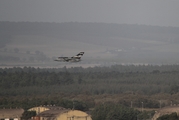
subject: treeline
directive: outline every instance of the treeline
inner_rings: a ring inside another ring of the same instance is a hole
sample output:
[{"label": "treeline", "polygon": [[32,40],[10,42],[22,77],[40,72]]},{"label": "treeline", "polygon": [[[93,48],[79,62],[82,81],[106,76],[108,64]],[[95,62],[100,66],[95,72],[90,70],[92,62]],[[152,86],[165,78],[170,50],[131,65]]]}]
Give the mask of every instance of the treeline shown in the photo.
[{"label": "treeline", "polygon": [[[168,93],[173,94],[178,92],[179,84],[178,78],[179,70],[179,65],[149,66],[135,66],[131,65],[127,66],[117,65],[109,67],[104,67],[84,68],[80,67],[70,68],[65,68],[67,67],[57,69],[55,68],[44,69],[27,67],[21,68],[10,68],[0,69],[0,87],[1,91],[0,94],[6,94],[12,90],[13,93],[18,95],[19,92],[15,93],[14,89],[19,90],[24,89],[23,92],[26,89],[36,88],[38,92],[46,88],[50,88],[49,89],[48,93],[52,92],[59,92],[57,91],[79,94],[84,93],[84,91],[93,94],[115,94],[129,92],[147,94],[151,95],[149,94]],[[28,91],[29,94],[32,91]],[[19,93],[23,94],[22,92]]]},{"label": "treeline", "polygon": [[7,89],[14,88],[22,87],[33,86],[43,86],[58,85],[71,84],[73,83],[73,79],[74,78],[70,77],[70,73],[67,72],[63,73],[51,73],[47,72],[39,73],[27,73],[23,72],[17,73],[19,72],[14,73],[10,73],[2,72],[4,73],[0,73],[1,82],[0,87],[3,88]]},{"label": "treeline", "polygon": [[[22,68],[18,67],[0,69],[0,97],[1,95],[0,104],[1,107],[6,106],[30,106],[47,105],[52,104],[61,105],[61,102],[58,101],[64,98],[70,99],[78,97],[78,99],[87,102],[89,108],[93,108],[97,104],[109,101],[120,104],[130,107],[130,106],[141,107],[141,103],[148,108],[157,108],[170,105],[172,100],[174,105],[179,103],[177,98],[179,90],[179,65],[145,66],[144,65],[138,66],[130,65],[126,66],[120,65],[114,65],[109,67],[104,67],[84,68],[80,67],[66,68],[67,67],[59,68],[40,68],[26,67]],[[27,99],[23,101],[23,97]],[[54,96],[60,96],[56,98]],[[35,99],[39,97],[39,100]],[[28,101],[28,104],[25,103]]]},{"label": "treeline", "polygon": [[128,107],[118,104],[110,103],[107,103],[103,104],[96,106],[92,112],[92,119],[95,120],[138,120],[151,119],[155,112],[156,111],[141,111]]},{"label": "treeline", "polygon": [[[24,108],[22,109],[27,110],[33,107],[42,106],[59,106],[69,109],[73,109],[85,111],[88,111],[90,107],[94,107],[94,102],[88,101],[84,101],[86,102],[79,100],[72,100],[64,98],[59,97],[57,96],[53,96],[49,97],[49,96],[38,97],[34,97],[28,98],[23,96],[23,97],[18,98],[18,97],[11,99],[13,98],[9,99],[5,97],[1,98],[0,99],[0,109],[5,108],[3,109],[8,108]],[[45,98],[47,99],[44,99]]]},{"label": "treeline", "polygon": [[[0,108],[14,108],[18,107],[23,108],[26,110],[33,107],[38,106],[50,105],[55,106],[59,106],[67,108],[80,110],[87,111],[92,109],[91,114],[94,120],[103,119],[118,119],[122,118],[129,119],[148,119],[152,117],[154,113],[154,111],[145,112],[145,108],[160,108],[171,105],[176,105],[179,103],[178,99],[179,91],[179,83],[178,79],[179,71],[179,65],[163,65],[159,66],[147,65],[141,65],[137,66],[131,65],[111,65],[113,66],[97,67],[99,66],[86,68],[80,67],[73,67],[69,68],[65,67],[61,68],[41,68],[27,67],[19,68],[21,67],[7,68],[0,68]],[[133,108],[139,108],[137,110]]]},{"label": "treeline", "polygon": [[[30,98],[32,99],[23,98],[23,97],[19,100],[5,99],[0,99],[0,108],[16,108],[17,106],[23,108],[24,108],[25,112],[23,114],[24,117],[30,114],[27,110],[35,106],[60,106],[65,108],[78,110],[85,111],[89,111],[87,112],[91,114],[93,120],[110,119],[121,119],[125,120],[148,119],[152,117],[154,115],[155,111],[143,111],[139,110],[117,103],[108,102],[100,104],[95,104],[94,102],[88,101],[83,102],[85,101],[74,100],[64,99],[57,97],[53,97],[43,96],[47,98],[46,99],[40,98]],[[92,107],[93,108],[92,110],[88,109]],[[50,100],[50,104],[49,102]]]},{"label": "treeline", "polygon": [[107,72],[111,72],[128,73],[165,73],[178,72],[179,70],[179,66],[178,64],[170,65],[132,65],[134,64],[129,65],[125,65],[115,64],[117,65],[107,66],[98,66],[85,68],[81,67],[74,67],[68,68],[65,66],[61,68],[42,68],[36,67],[38,68],[32,67],[27,67],[29,66],[22,67],[4,68],[0,68],[0,72],[14,73],[19,72],[33,73],[46,72],[51,72],[49,73],[56,72],[54,73],[61,72],[79,73],[97,73],[102,72],[100,73]]}]

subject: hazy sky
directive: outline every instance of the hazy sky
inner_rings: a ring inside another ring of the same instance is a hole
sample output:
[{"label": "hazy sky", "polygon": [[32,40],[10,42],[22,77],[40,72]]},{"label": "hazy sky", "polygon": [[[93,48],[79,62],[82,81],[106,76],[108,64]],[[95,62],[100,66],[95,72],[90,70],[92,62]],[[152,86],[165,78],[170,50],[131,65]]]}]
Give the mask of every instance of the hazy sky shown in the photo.
[{"label": "hazy sky", "polygon": [[172,26],[179,27],[179,0],[0,0],[0,21],[19,21],[42,22],[96,22],[111,23],[142,24],[149,25],[168,26]]}]

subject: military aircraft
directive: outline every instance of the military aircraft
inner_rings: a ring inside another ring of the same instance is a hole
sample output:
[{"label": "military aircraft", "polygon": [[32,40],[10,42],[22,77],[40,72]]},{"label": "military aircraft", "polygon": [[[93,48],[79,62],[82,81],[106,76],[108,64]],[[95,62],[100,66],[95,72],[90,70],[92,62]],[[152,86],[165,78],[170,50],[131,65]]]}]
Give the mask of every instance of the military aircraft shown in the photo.
[{"label": "military aircraft", "polygon": [[64,62],[77,62],[81,61],[81,57],[83,56],[84,52],[81,52],[76,55],[72,57],[59,57],[53,61]]}]

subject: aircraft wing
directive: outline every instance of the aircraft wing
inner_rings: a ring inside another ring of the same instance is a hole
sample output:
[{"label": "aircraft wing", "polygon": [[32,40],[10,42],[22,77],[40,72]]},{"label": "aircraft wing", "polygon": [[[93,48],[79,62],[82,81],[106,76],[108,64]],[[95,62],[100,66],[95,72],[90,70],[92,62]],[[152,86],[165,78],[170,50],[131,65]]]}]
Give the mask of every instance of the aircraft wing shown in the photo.
[{"label": "aircraft wing", "polygon": [[72,58],[66,57],[57,57],[59,58],[55,59],[55,61],[64,62],[70,62],[68,61]]}]

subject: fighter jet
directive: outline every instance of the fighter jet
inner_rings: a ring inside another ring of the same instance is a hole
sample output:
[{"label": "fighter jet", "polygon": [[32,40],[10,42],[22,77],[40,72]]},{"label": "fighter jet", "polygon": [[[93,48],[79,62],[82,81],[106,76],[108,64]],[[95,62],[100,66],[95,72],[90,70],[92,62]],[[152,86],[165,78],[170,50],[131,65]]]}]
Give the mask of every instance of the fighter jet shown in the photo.
[{"label": "fighter jet", "polygon": [[76,55],[72,57],[59,57],[53,61],[64,62],[77,62],[81,61],[81,57],[83,56],[84,52],[81,52]]}]

